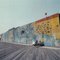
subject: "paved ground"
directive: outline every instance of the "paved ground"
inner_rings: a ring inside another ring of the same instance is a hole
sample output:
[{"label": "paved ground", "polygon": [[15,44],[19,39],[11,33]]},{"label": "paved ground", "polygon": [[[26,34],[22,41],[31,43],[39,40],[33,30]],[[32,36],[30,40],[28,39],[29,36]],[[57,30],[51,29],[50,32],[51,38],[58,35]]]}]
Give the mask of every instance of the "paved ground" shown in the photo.
[{"label": "paved ground", "polygon": [[46,47],[40,47],[28,46],[20,45],[7,43],[1,43],[0,41],[0,60],[60,60],[60,48],[56,48]]}]

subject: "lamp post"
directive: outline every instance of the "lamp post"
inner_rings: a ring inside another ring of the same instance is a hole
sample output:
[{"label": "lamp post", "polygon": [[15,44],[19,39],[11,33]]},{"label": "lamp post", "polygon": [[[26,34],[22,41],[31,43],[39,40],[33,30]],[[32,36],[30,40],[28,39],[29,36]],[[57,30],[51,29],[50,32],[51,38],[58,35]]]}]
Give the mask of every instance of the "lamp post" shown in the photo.
[{"label": "lamp post", "polygon": [[[46,34],[45,36],[43,32],[42,37],[44,41],[44,44],[47,44],[45,42],[47,41],[46,37],[47,39]],[[45,20],[47,20],[47,13],[45,13]],[[46,26],[45,25],[45,27],[46,27]]]}]

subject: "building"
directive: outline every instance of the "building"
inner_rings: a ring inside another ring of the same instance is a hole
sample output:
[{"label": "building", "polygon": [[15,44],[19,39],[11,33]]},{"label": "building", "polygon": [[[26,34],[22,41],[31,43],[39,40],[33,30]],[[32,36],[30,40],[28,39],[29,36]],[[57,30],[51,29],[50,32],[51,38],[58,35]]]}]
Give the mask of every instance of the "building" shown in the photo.
[{"label": "building", "polygon": [[52,15],[42,19],[38,20],[34,22],[20,27],[14,28],[13,28],[9,30],[3,34],[2,33],[2,38],[0,39],[4,42],[5,42],[19,43],[20,45],[20,43],[23,44],[33,44],[33,41],[34,43],[37,39],[38,41],[39,43],[39,41],[44,42],[44,45],[47,46],[56,46],[60,45],[60,14],[58,13],[53,15]]},{"label": "building", "polygon": [[[44,36],[40,39],[43,40],[45,42],[47,43],[45,44],[49,43],[48,44],[51,42],[53,44],[58,44],[56,43],[60,41],[60,14],[58,13],[53,15],[52,15],[48,17],[41,19],[31,24],[34,26],[35,35],[36,33],[41,34]],[[49,37],[49,38],[48,39],[48,37]],[[47,41],[45,41],[45,40],[46,40]],[[54,43],[54,41],[55,41],[55,42]]]}]

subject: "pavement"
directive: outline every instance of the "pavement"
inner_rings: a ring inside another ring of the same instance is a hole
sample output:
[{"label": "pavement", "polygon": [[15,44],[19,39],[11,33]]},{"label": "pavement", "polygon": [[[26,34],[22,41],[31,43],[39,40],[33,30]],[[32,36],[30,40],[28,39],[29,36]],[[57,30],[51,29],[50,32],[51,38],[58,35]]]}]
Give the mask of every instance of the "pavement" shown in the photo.
[{"label": "pavement", "polygon": [[60,48],[52,47],[46,47],[44,46],[45,47],[40,47],[36,46],[35,48],[35,46],[27,45],[13,44],[9,43],[0,42],[0,60],[60,60]]}]

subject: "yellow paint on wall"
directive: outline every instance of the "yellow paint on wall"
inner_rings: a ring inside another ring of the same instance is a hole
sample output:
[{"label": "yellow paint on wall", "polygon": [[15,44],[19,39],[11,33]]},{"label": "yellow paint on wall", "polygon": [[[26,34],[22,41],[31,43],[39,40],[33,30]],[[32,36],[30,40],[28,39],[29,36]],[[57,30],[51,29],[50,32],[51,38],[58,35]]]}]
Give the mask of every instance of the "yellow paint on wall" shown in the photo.
[{"label": "yellow paint on wall", "polygon": [[34,26],[34,29],[35,33],[39,33],[37,34],[41,33],[44,34],[51,35],[51,36],[55,34],[56,38],[56,39],[60,39],[60,29],[58,32],[58,28],[60,28],[59,25],[59,16],[56,16],[56,17],[42,21],[37,23],[38,22],[34,22],[32,25]]}]

